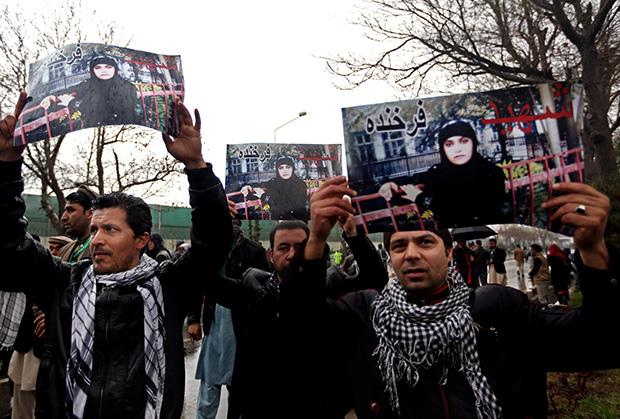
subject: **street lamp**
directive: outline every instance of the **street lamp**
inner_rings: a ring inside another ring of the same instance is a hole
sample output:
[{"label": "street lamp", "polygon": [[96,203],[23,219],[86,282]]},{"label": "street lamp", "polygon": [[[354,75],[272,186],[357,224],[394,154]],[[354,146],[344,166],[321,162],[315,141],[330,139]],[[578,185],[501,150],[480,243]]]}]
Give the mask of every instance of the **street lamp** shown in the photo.
[{"label": "street lamp", "polygon": [[285,126],[302,117],[307,115],[307,112],[303,111],[302,111],[297,114],[299,115],[281,125],[277,127],[273,130],[273,137],[274,145],[276,142],[276,134],[277,130]]}]

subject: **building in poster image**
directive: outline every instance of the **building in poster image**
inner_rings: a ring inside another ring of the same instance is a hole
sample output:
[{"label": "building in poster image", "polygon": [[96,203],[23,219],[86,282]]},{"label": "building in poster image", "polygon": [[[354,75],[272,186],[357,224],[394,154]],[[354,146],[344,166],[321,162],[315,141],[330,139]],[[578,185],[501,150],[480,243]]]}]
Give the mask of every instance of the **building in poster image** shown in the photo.
[{"label": "building in poster image", "polygon": [[279,220],[297,219],[307,221],[309,217],[309,197],[318,187],[321,181],[342,174],[341,149],[340,144],[268,144],[252,143],[231,145],[227,146],[226,190],[228,198],[236,204],[240,219]]},{"label": "building in poster image", "polygon": [[342,109],[349,184],[360,193],[353,201],[358,212],[357,221],[360,229],[369,232],[406,228],[407,224],[430,224],[446,228],[505,223],[516,223],[551,229],[548,213],[539,207],[551,192],[551,184],[560,181],[583,181],[582,148],[577,128],[582,106],[581,86],[568,83],[556,83],[478,93],[435,97],[346,108]]},{"label": "building in poster image", "polygon": [[30,65],[27,91],[32,98],[19,119],[15,134],[15,144],[24,144],[49,138],[86,128],[114,125],[137,124],[174,135],[175,125],[173,100],[175,95],[184,98],[184,90],[181,60],[179,56],[167,56],[108,45],[85,43],[67,45],[49,56]]}]

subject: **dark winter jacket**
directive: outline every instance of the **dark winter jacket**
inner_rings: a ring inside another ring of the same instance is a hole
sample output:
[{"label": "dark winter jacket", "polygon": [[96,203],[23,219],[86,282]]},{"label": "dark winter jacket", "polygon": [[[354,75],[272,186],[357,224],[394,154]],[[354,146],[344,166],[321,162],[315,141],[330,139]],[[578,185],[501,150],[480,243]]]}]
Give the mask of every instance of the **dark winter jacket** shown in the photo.
[{"label": "dark winter jacket", "polygon": [[[244,272],[251,268],[266,271],[270,268],[266,256],[266,251],[261,244],[240,235],[234,242],[229,254],[224,270],[226,278],[242,278]],[[201,307],[202,309],[202,327],[204,336],[208,335],[215,311],[215,302],[206,295],[203,302],[203,296],[197,295],[193,300],[189,309],[187,324],[201,323]]]},{"label": "dark winter jacket", "polygon": [[[505,418],[547,418],[546,375],[547,371],[570,371],[619,367],[618,346],[609,332],[609,325],[617,323],[620,317],[616,302],[620,295],[620,287],[617,280],[618,266],[604,272],[581,265],[580,270],[583,281],[583,305],[581,310],[555,306],[551,307],[530,303],[525,294],[513,288],[496,285],[487,285],[471,291],[471,312],[478,329],[477,344],[482,369],[499,401]],[[321,320],[320,335],[311,335],[306,344],[312,346],[317,339],[329,342],[323,348],[317,348],[318,369],[305,377],[318,391],[307,398],[320,404],[320,418],[341,418],[353,407],[358,418],[394,418],[376,363],[372,353],[378,342],[371,320],[372,305],[379,292],[368,290],[348,294],[337,300],[330,299],[319,301],[325,269],[321,261],[294,261],[291,265],[289,280],[307,284],[306,293],[314,298],[315,307],[310,309],[316,318]],[[440,371],[431,370],[424,373],[414,390],[405,385],[399,385],[402,418],[468,418],[476,418],[473,393],[463,375],[452,369],[445,385],[439,385]],[[534,357],[527,356],[532,347],[546,348]],[[610,261],[618,260],[615,252],[610,255]],[[292,325],[293,319],[284,319]]]},{"label": "dark winter jacket", "polygon": [[[42,391],[38,395],[39,418],[65,418],[65,373],[70,347],[71,319],[75,293],[91,261],[84,261],[69,265],[52,256],[44,247],[30,239],[25,231],[27,223],[24,217],[25,205],[22,196],[21,161],[8,163],[0,162],[0,246],[0,262],[4,267],[14,266],[22,275],[4,275],[0,281],[0,290],[24,291],[29,294],[35,291],[48,296],[47,338],[52,350],[51,358],[42,364],[39,374],[39,384]],[[184,368],[182,338],[182,326],[186,313],[188,296],[203,292],[204,284],[199,279],[218,271],[223,264],[232,238],[232,230],[224,193],[220,182],[209,168],[187,170],[192,210],[192,247],[179,261],[161,263],[156,271],[163,289],[164,308],[166,373],[164,395],[161,418],[180,418],[184,396]],[[95,327],[91,381],[84,418],[144,418],[146,396],[144,361],[143,299],[135,287],[98,287],[95,308]],[[194,275],[198,271],[203,272],[204,276]]]},{"label": "dark winter jacket", "polygon": [[491,262],[496,272],[501,274],[506,273],[505,263],[506,257],[506,252],[504,248],[496,247],[490,251],[491,255]]},{"label": "dark winter jacket", "polygon": [[327,270],[327,281],[326,285],[328,292],[328,296],[332,298],[337,298],[347,293],[364,289],[371,289],[382,290],[388,282],[388,277],[386,269],[380,254],[366,235],[358,235],[351,237],[343,233],[343,238],[347,243],[351,251],[351,255],[357,263],[358,270],[357,274],[351,275],[347,273],[344,269],[332,264]]},{"label": "dark winter jacket", "polygon": [[[235,390],[235,396],[242,407],[243,419],[302,418],[319,418],[316,400],[307,401],[307,397],[315,395],[314,383],[306,378],[316,372],[321,361],[315,345],[323,343],[320,339],[308,344],[308,336],[313,340],[316,335],[317,317],[311,309],[318,296],[306,292],[307,284],[297,280],[283,280],[278,290],[266,285],[273,274],[255,269],[249,269],[240,280],[219,277],[211,283],[208,296],[214,298],[217,303],[231,309],[237,342],[237,349],[232,384]],[[369,288],[382,289],[387,280],[387,274],[378,253],[366,236],[346,238],[359,261],[360,273],[356,278],[345,277],[331,278],[320,298],[329,295],[340,295],[344,292]],[[321,260],[324,270],[327,262]],[[323,383],[326,389],[329,383]]]}]

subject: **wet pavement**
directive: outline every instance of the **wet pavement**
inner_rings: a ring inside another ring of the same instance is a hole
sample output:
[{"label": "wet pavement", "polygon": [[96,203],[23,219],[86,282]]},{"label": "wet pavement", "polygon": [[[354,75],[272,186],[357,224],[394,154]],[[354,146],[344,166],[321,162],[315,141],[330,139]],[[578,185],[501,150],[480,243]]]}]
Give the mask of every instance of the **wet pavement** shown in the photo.
[{"label": "wet pavement", "polygon": [[[183,413],[180,419],[196,419],[196,405],[200,381],[194,378],[197,363],[200,352],[200,342],[194,343],[189,340],[186,336],[184,342],[184,347],[186,351],[185,362],[185,396]],[[227,405],[227,394],[225,386],[223,386],[219,410],[216,419],[226,419]]]}]

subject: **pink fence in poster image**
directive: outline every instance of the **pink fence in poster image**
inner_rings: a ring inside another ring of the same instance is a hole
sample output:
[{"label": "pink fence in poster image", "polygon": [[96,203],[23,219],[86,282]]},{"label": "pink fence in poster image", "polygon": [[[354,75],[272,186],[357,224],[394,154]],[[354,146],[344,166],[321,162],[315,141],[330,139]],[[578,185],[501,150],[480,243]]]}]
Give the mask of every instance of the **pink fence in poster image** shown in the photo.
[{"label": "pink fence in poster image", "polygon": [[[560,178],[564,181],[570,181],[569,175],[576,172],[580,183],[584,181],[584,164],[582,156],[583,148],[579,147],[558,154],[543,156],[528,160],[500,166],[508,173],[508,179],[506,182],[506,188],[511,191],[513,207],[513,219],[516,219],[516,191],[518,188],[529,187],[530,199],[530,220],[535,220],[535,209],[534,184],[546,181],[548,195],[551,196],[554,179]],[[520,168],[525,168],[527,175],[516,178],[513,178],[513,173]],[[544,170],[533,174],[532,168],[533,164],[544,164]],[[561,167],[551,168],[549,162],[557,159]],[[566,165],[566,159],[570,156],[574,156],[574,162]],[[547,228],[550,227],[549,215],[547,218]]]},{"label": "pink fence in poster image", "polygon": [[[362,226],[366,235],[369,232],[368,223],[379,219],[390,218],[395,232],[398,231],[398,227],[395,216],[412,213],[416,214],[421,225],[423,220],[416,204],[414,203],[402,206],[393,207],[388,200],[378,193],[352,198],[352,202],[358,214],[355,217],[356,224]],[[365,213],[362,212],[361,203],[372,200],[376,200],[378,199],[384,201],[387,208],[367,212]]]},{"label": "pink fence in poster image", "polygon": [[245,216],[246,221],[250,220],[248,208],[260,208],[261,217],[259,218],[264,221],[264,216],[263,205],[261,199],[247,200],[245,196],[240,192],[227,193],[227,197],[229,200],[233,197],[240,195],[243,197],[243,202],[235,203],[235,207],[238,211],[243,209]]},{"label": "pink fence in poster image", "polygon": [[[164,98],[165,115],[168,115],[169,108],[168,107],[170,97],[178,96],[183,98],[184,92],[184,84],[151,83],[136,83],[144,117],[144,124],[148,126],[147,113],[147,108],[145,102],[145,97],[152,97],[163,96]],[[159,112],[156,100],[152,100],[152,107],[156,116],[155,120],[156,124],[155,128],[161,131],[159,120]],[[168,132],[168,118],[165,118],[165,124],[166,124],[164,132]],[[157,88],[161,88],[161,90],[157,90]],[[176,114],[174,116],[176,119]]]},{"label": "pink fence in poster image", "polygon": [[[551,185],[557,177],[570,182],[569,174],[577,173],[579,182],[584,182],[584,164],[582,156],[583,148],[579,147],[558,154],[543,156],[528,160],[499,166],[508,172],[508,179],[506,183],[506,189],[511,191],[513,214],[513,220],[516,219],[517,198],[516,193],[518,188],[529,188],[530,202],[530,220],[535,220],[535,208],[534,185],[541,182],[546,182],[549,197],[552,191]],[[394,231],[399,231],[395,217],[402,214],[416,213],[421,224],[422,222],[421,215],[416,204],[394,207],[379,194],[376,193],[353,198],[352,202],[357,210],[356,224],[361,225],[366,233],[368,233],[368,222],[386,218],[390,218]],[[362,212],[361,203],[370,200],[382,200],[385,204],[385,208],[364,213]],[[520,168],[524,168],[526,175],[513,178],[513,173],[518,172]],[[560,167],[550,168],[550,161],[559,160]],[[533,169],[534,164],[543,166],[543,170],[536,173]],[[570,156],[574,156],[574,162],[567,164],[566,159]],[[551,222],[547,221],[547,229]]]},{"label": "pink fence in poster image", "polygon": [[[17,140],[23,145],[27,144],[26,135],[27,133],[32,131],[41,126],[45,125],[49,137],[53,137],[51,130],[50,123],[65,116],[68,120],[70,130],[73,131],[73,122],[68,108],[64,108],[53,112],[48,113],[47,108],[39,105],[23,111],[19,118],[20,124],[19,128],[15,130],[14,139],[14,144],[18,144]],[[36,111],[40,109],[43,109],[43,116],[35,120],[25,124],[23,122],[24,117],[28,114]]]}]

